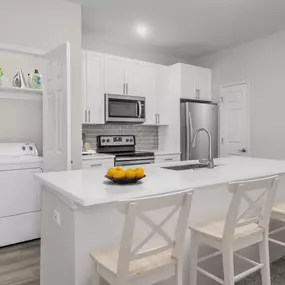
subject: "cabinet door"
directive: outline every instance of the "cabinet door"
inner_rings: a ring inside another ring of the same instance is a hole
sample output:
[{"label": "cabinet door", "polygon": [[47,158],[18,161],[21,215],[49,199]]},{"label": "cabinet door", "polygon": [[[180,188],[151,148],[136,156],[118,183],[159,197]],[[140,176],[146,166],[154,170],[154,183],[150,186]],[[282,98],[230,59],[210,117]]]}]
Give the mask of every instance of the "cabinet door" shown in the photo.
[{"label": "cabinet door", "polygon": [[92,52],[87,52],[87,111],[87,122],[89,123],[100,124],[104,124],[104,55]]},{"label": "cabinet door", "polygon": [[156,80],[157,76],[157,68],[155,64],[142,63],[142,73],[141,77],[142,81],[142,88],[141,86],[142,94],[145,98],[146,96],[146,124],[158,124],[158,121],[157,98]]},{"label": "cabinet door", "polygon": [[108,55],[106,55],[105,58],[105,93],[114,94],[125,94],[125,80],[126,82],[125,73],[125,66],[126,60],[122,58]]},{"label": "cabinet door", "polygon": [[191,65],[183,64],[181,66],[181,97],[183,98],[192,99],[196,99],[195,96],[196,96],[195,91],[195,83],[194,85],[195,77],[195,67]]},{"label": "cabinet door", "polygon": [[86,123],[87,121],[87,53],[86,51],[82,51],[81,56],[82,54],[82,123]]},{"label": "cabinet door", "polygon": [[156,84],[157,102],[157,124],[164,125],[168,125],[169,123],[169,119],[171,116],[172,105],[172,101],[168,99],[170,98],[169,97],[173,95],[170,91],[170,85],[168,67],[166,66],[161,65],[157,65],[157,80]]},{"label": "cabinet door", "polygon": [[144,64],[142,62],[134,60],[126,60],[126,94],[134,96],[146,96],[143,93],[144,83],[145,83],[143,78],[144,74],[144,70],[143,66]]},{"label": "cabinet door", "polygon": [[206,68],[200,67],[195,67],[195,83],[196,99],[210,101],[212,100],[211,91],[211,70]]}]

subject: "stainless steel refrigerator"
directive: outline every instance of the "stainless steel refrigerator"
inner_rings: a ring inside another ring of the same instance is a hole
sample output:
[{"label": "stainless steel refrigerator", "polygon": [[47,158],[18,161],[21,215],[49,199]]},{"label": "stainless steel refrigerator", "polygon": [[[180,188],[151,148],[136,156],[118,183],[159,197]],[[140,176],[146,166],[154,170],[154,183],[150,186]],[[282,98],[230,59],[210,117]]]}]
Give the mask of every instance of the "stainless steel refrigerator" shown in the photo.
[{"label": "stainless steel refrigerator", "polygon": [[213,158],[218,157],[218,108],[217,104],[208,102],[186,101],[181,102],[180,111],[181,121],[180,125],[181,129],[181,160],[190,160],[203,159],[208,157],[208,143],[209,143],[207,135],[205,132],[200,132],[197,138],[196,145],[192,149],[192,142],[195,132],[200,128],[205,128],[209,130],[212,136],[212,150]]}]

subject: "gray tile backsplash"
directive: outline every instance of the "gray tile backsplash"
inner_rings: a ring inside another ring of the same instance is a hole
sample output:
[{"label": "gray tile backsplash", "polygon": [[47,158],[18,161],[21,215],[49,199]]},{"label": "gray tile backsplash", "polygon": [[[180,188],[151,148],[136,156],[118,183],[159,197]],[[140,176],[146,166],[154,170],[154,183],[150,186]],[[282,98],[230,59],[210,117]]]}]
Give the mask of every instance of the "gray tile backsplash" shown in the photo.
[{"label": "gray tile backsplash", "polygon": [[94,149],[96,149],[96,137],[99,135],[136,135],[136,148],[139,150],[156,150],[159,148],[159,144],[158,127],[156,126],[137,125],[119,124],[94,125],[89,125],[85,124],[82,127],[82,131],[86,136],[86,141],[91,142]]}]

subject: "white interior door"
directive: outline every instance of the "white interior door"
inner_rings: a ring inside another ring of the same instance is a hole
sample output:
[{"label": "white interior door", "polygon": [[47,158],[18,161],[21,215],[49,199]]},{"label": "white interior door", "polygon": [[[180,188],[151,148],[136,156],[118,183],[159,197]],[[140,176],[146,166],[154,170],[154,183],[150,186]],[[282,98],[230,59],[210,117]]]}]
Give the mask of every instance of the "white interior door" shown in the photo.
[{"label": "white interior door", "polygon": [[220,106],[220,156],[223,157],[234,155],[243,156],[249,156],[249,144],[248,139],[249,125],[247,122],[247,88],[246,84],[238,84],[240,85],[227,86],[222,88],[222,98]]},{"label": "white interior door", "polygon": [[47,74],[45,80],[45,90],[43,104],[43,119],[44,129],[43,136],[44,170],[47,171],[62,171],[71,169],[71,111],[70,96],[71,98],[70,86],[71,82],[70,77],[70,43],[65,43],[65,44],[47,53],[45,57],[47,60]]}]

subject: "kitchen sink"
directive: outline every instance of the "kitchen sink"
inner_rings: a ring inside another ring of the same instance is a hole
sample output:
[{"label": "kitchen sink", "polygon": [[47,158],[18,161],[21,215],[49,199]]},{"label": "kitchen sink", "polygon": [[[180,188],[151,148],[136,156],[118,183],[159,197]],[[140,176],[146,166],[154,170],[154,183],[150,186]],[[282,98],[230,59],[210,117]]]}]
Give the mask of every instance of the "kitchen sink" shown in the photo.
[{"label": "kitchen sink", "polygon": [[191,169],[194,170],[203,168],[207,168],[209,166],[205,164],[203,164],[199,163],[201,164],[196,164],[180,165],[165,167],[161,167],[164,169],[172,170],[176,171],[191,170]]}]

